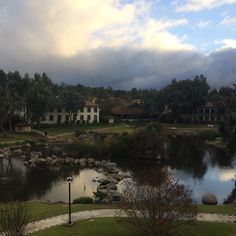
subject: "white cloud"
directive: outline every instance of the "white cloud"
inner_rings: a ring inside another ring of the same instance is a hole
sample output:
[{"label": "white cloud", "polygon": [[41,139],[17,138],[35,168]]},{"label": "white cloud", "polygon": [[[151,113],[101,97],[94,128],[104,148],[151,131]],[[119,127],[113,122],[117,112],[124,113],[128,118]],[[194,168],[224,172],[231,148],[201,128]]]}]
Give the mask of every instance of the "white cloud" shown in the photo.
[{"label": "white cloud", "polygon": [[8,45],[14,45],[27,54],[31,53],[35,53],[39,56],[55,55],[65,57],[70,57],[82,51],[100,48],[117,48],[132,45],[138,47],[170,48],[174,49],[191,48],[191,46],[184,43],[182,39],[175,35],[173,35],[167,31],[170,28],[188,24],[187,19],[162,19],[158,20],[153,18],[149,15],[151,4],[149,1],[139,0],[125,4],[121,4],[119,0],[72,0],[68,1],[62,0],[43,0],[39,1],[23,0],[20,1],[16,0],[4,0],[0,3],[0,7],[4,6],[7,10],[5,19],[3,23],[0,22],[0,46],[7,49],[13,53],[13,49]]},{"label": "white cloud", "polygon": [[183,0],[175,0],[173,4],[175,7],[177,12],[195,12],[203,10],[208,10],[227,4],[231,4],[236,3],[236,0]]},{"label": "white cloud", "polygon": [[197,27],[200,28],[204,28],[210,25],[211,23],[211,21],[203,21],[201,20],[197,23]]},{"label": "white cloud", "polygon": [[225,39],[221,40],[217,40],[216,39],[215,44],[221,45],[221,46],[218,50],[226,49],[231,48],[236,48],[236,40],[232,39]]},{"label": "white cloud", "polygon": [[223,20],[222,20],[220,24],[223,25],[236,25],[236,17],[225,16]]}]

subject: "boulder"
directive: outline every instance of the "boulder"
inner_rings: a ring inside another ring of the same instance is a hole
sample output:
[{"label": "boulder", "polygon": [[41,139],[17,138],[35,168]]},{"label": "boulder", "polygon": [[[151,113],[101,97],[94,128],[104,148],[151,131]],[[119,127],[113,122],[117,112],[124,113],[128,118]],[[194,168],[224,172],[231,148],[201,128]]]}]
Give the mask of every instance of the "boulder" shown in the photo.
[{"label": "boulder", "polygon": [[74,163],[74,159],[72,158],[67,157],[65,160],[65,163],[68,164],[73,164]]},{"label": "boulder", "polygon": [[43,166],[46,164],[46,160],[43,158],[39,158],[37,162],[38,165]]},{"label": "boulder", "polygon": [[99,173],[103,173],[104,171],[104,169],[102,168],[100,168],[95,170]]},{"label": "boulder", "polygon": [[95,161],[95,163],[94,163],[96,167],[97,167],[101,166],[101,162],[99,161]]},{"label": "boulder", "polygon": [[33,167],[32,168],[36,167],[36,164],[33,162],[29,164],[29,167]]},{"label": "boulder", "polygon": [[49,165],[53,160],[53,158],[48,156],[46,159],[46,161]]},{"label": "boulder", "polygon": [[75,159],[74,162],[75,165],[80,165],[80,160],[79,159]]},{"label": "boulder", "polygon": [[26,143],[26,145],[25,146],[29,148],[31,147],[31,144],[30,143]]},{"label": "boulder", "polygon": [[216,205],[217,203],[217,199],[215,195],[210,193],[207,193],[203,195],[202,198],[202,203],[208,205]]},{"label": "boulder", "polygon": [[87,162],[88,161],[84,158],[79,159],[80,161],[80,166],[82,167],[86,166]]},{"label": "boulder", "polygon": [[95,160],[92,158],[88,158],[88,164],[91,165],[95,163]]},{"label": "boulder", "polygon": [[17,149],[13,151],[13,155],[22,155],[23,153],[24,152],[20,149]]}]

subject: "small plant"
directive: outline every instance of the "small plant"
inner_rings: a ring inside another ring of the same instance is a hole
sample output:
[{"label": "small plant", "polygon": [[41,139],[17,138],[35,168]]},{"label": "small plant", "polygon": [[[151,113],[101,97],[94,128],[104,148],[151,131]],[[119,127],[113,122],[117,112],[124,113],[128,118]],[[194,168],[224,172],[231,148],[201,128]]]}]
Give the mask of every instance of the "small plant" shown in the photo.
[{"label": "small plant", "polygon": [[21,236],[25,235],[26,231],[26,226],[29,221],[29,212],[26,203],[16,202],[12,202],[8,203],[4,203],[2,207],[0,209],[0,231],[4,232],[3,235],[6,236]]},{"label": "small plant", "polygon": [[89,204],[93,203],[93,198],[89,197],[81,197],[73,200],[73,204]]}]

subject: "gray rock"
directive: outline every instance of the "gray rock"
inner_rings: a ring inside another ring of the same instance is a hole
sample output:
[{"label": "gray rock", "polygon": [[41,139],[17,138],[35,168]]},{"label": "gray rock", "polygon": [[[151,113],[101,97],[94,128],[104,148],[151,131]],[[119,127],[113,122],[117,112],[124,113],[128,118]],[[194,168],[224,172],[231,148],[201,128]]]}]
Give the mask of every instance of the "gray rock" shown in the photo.
[{"label": "gray rock", "polygon": [[13,151],[14,156],[15,155],[19,155],[23,154],[23,151],[21,149],[17,149]]},{"label": "gray rock", "polygon": [[29,167],[33,167],[32,168],[36,167],[36,164],[33,162],[29,164]]},{"label": "gray rock", "polygon": [[41,166],[46,165],[46,160],[43,158],[39,158],[37,162],[37,164]]},{"label": "gray rock", "polygon": [[88,161],[84,158],[79,159],[80,161],[80,166],[82,167],[86,166],[87,162]]},{"label": "gray rock", "polygon": [[26,143],[26,145],[25,146],[29,148],[31,147],[31,144],[30,143]]},{"label": "gray rock", "polygon": [[95,160],[92,158],[88,158],[88,164],[90,165],[95,163]]},{"label": "gray rock", "polygon": [[103,173],[104,171],[104,169],[102,168],[98,168],[100,169],[96,169],[97,173]]},{"label": "gray rock", "polygon": [[203,195],[202,198],[202,203],[208,205],[216,205],[217,203],[217,199],[215,195],[210,193],[207,193]]},{"label": "gray rock", "polygon": [[101,162],[99,161],[95,161],[95,163],[94,163],[96,167],[97,167],[101,166]]},{"label": "gray rock", "polygon": [[75,165],[80,165],[80,160],[79,159],[75,159],[74,162]]},{"label": "gray rock", "polygon": [[99,185],[106,185],[112,183],[107,179],[101,179],[97,181],[101,184]]},{"label": "gray rock", "polygon": [[48,156],[46,159],[46,161],[49,165],[53,160],[53,158]]}]

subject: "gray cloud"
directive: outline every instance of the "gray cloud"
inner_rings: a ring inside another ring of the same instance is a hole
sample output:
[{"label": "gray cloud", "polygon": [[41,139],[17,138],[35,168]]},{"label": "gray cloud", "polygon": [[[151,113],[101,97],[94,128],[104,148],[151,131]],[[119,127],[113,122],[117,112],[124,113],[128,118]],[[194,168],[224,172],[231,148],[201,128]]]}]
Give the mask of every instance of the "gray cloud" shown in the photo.
[{"label": "gray cloud", "polygon": [[56,56],[38,57],[35,55],[26,54],[9,55],[1,49],[0,67],[6,70],[18,70],[22,73],[28,72],[30,73],[46,71],[54,82],[65,82],[71,84],[75,84],[80,83],[91,86],[110,86],[116,88],[129,89],[133,87],[142,88],[159,88],[167,84],[172,78],[181,79],[193,78],[198,74],[204,74],[208,79],[209,84],[214,87],[225,86],[230,86],[235,82],[236,68],[236,49],[231,49],[215,52],[207,56],[196,52],[188,51],[168,52],[160,51],[138,50],[126,48],[118,50],[106,49],[101,49],[80,53],[72,58],[61,58]]}]

